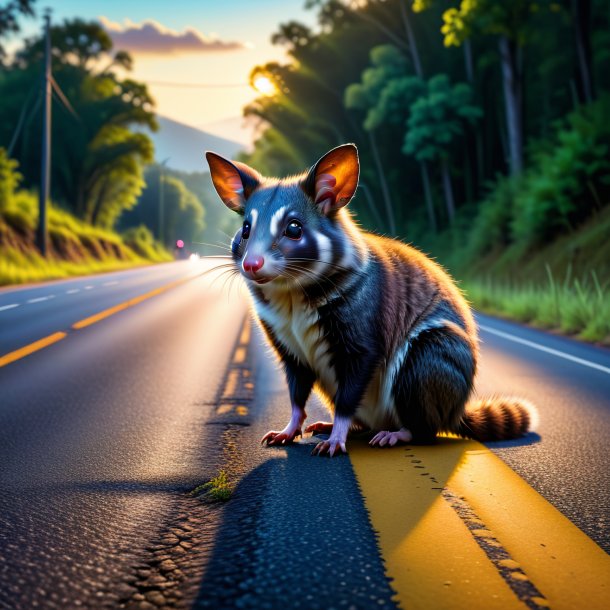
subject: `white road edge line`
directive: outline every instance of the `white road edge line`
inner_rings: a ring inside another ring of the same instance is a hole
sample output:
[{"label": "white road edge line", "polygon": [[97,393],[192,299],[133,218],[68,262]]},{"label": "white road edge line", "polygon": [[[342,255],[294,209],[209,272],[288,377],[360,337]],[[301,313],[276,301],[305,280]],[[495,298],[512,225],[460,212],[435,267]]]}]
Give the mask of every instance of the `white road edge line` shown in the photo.
[{"label": "white road edge line", "polygon": [[558,350],[552,349],[531,341],[519,338],[504,332],[496,330],[488,326],[479,324],[479,328],[485,332],[488,332],[514,342],[522,344],[530,347],[556,356],[600,371],[605,373],[610,374],[610,368],[598,364],[584,359],[579,358]]},{"label": "white road edge line", "polygon": [[17,307],[21,304],[8,304],[10,305],[0,306],[0,311],[12,309]]}]

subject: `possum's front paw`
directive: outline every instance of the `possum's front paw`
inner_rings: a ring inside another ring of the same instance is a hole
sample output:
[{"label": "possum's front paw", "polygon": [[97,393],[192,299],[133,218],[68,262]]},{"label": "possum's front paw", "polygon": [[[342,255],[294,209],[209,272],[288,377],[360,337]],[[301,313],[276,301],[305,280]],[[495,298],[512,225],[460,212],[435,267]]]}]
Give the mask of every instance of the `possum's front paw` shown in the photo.
[{"label": "possum's front paw", "polygon": [[316,455],[320,456],[327,455],[330,457],[340,452],[347,453],[346,446],[346,442],[347,434],[351,424],[351,419],[346,417],[337,416],[334,421],[332,430],[328,440],[319,442],[312,451],[312,455]]},{"label": "possum's front paw", "polygon": [[320,456],[327,455],[332,458],[336,452],[338,455],[340,449],[343,453],[347,453],[346,449],[346,445],[344,441],[337,440],[333,440],[330,438],[326,441],[322,441],[317,444],[312,451],[312,455],[316,455]]},{"label": "possum's front paw", "polygon": [[301,437],[302,433],[301,428],[294,429],[288,426],[283,431],[270,431],[264,435],[261,440],[261,444],[266,444],[271,446],[278,445],[284,445],[292,443],[296,437]]},{"label": "possum's front paw", "polygon": [[286,427],[281,431],[270,431],[261,438],[261,444],[265,444],[273,446],[280,445],[286,445],[292,443],[297,436],[302,438],[302,425],[306,418],[305,409],[293,403],[292,406],[292,413],[290,421]]}]

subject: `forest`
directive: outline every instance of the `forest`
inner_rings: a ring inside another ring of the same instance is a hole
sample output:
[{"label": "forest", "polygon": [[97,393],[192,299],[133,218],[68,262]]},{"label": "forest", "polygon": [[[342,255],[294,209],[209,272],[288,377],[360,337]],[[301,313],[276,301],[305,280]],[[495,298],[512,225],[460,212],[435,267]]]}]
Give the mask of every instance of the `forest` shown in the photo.
[{"label": "forest", "polygon": [[610,334],[610,311],[608,307],[610,202],[610,2],[606,0],[529,1],[462,0],[458,2],[431,0],[371,0],[365,1],[307,0],[307,7],[318,15],[316,29],[295,21],[281,24],[272,41],[287,50],[290,61],[256,66],[251,75],[252,81],[265,76],[275,85],[274,94],[261,96],[243,110],[245,115],[265,127],[252,152],[242,158],[264,173],[280,175],[302,170],[335,145],[350,141],[358,145],[362,165],[359,193],[352,206],[364,228],[404,239],[440,260],[461,279],[476,305],[492,312],[602,340]]},{"label": "forest", "polygon": [[474,225],[472,255],[477,257],[488,248],[518,241],[534,244],[551,239],[583,222],[608,201],[608,89],[610,77],[610,2],[491,2],[468,0],[458,3],[429,1],[371,0],[365,3],[309,0],[308,5],[318,12],[318,32],[294,21],[281,25],[273,42],[286,46],[293,61],[255,67],[252,80],[263,74],[274,82],[277,94],[260,98],[243,110],[246,116],[255,117],[269,125],[247,159],[262,170],[276,175],[297,171],[338,142],[353,141],[358,143],[363,167],[358,212],[364,225],[423,244],[435,244],[435,237],[456,226]]}]

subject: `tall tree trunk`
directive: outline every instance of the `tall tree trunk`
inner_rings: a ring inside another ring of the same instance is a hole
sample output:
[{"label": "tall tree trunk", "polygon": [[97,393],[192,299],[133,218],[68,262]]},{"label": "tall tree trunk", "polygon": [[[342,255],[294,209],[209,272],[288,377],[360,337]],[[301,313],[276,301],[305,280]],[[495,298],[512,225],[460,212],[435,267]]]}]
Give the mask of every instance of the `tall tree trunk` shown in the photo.
[{"label": "tall tree trunk", "polygon": [[[473,153],[472,143],[474,139],[474,151],[475,163],[469,162],[472,174],[471,178],[476,187],[477,194],[484,178],[483,155],[483,146],[482,135],[480,129],[476,129],[473,138],[469,133],[468,142],[468,153],[471,157]],[[467,38],[463,43],[465,69],[467,80],[475,93],[475,75],[471,41]]]},{"label": "tall tree trunk", "polygon": [[392,236],[396,236],[396,228],[394,212],[386,178],[381,161],[375,137],[373,131],[368,131],[369,137],[369,141],[378,176],[379,181],[381,188],[387,215],[387,222]]},{"label": "tall tree trunk", "polygon": [[358,186],[358,190],[364,193],[365,198],[368,206],[377,224],[377,226],[381,228],[384,224],[383,219],[379,212],[378,206],[375,202],[368,185],[361,180],[359,180]]},{"label": "tall tree trunk", "polygon": [[588,103],[592,102],[595,96],[592,74],[591,20],[592,9],[591,0],[571,0],[572,14],[576,43],[576,52],[578,69],[577,74],[578,92],[581,103]]},{"label": "tall tree trunk", "polygon": [[472,53],[472,47],[470,39],[465,39],[462,45],[464,52],[465,68],[467,80],[469,84],[474,85],[474,69]]},{"label": "tall tree trunk", "polygon": [[429,221],[433,233],[436,233],[438,229],[435,211],[434,210],[434,203],[432,197],[430,182],[428,164],[424,161],[419,162],[422,179]]},{"label": "tall tree trunk", "polygon": [[449,168],[449,165],[446,157],[441,157],[440,161],[442,178],[448,216],[450,224],[452,224],[455,216],[455,207],[452,184]]},{"label": "tall tree trunk", "polygon": [[420,56],[408,13],[407,4],[406,0],[399,0],[400,10],[407,37],[408,45],[415,73],[418,77],[423,78],[423,71]]},{"label": "tall tree trunk", "polygon": [[499,47],[502,69],[502,75],[508,143],[510,174],[514,175],[521,174],[523,167],[523,106],[522,83],[522,52],[517,42],[502,34],[499,39]]}]

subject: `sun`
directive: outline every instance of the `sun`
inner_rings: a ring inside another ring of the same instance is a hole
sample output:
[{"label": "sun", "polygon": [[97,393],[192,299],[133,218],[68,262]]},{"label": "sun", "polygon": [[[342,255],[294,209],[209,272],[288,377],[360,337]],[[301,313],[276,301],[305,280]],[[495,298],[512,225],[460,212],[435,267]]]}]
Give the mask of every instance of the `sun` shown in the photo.
[{"label": "sun", "polygon": [[273,82],[268,77],[263,75],[260,75],[255,78],[253,82],[253,86],[256,90],[264,95],[270,96],[274,94],[277,90]]}]

